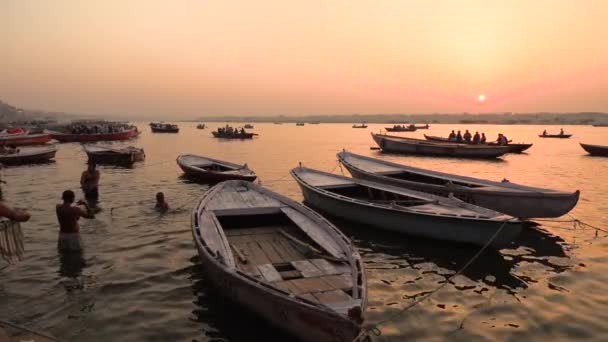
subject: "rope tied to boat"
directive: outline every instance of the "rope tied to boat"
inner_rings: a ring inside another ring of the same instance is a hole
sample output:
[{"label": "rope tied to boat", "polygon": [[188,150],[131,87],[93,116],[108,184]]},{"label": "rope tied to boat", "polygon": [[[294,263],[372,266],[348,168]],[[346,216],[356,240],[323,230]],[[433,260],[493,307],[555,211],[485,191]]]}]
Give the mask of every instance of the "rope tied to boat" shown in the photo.
[{"label": "rope tied to boat", "polygon": [[458,271],[453,274],[444,282],[437,287],[411,303],[391,316],[372,325],[362,328],[360,333],[355,337],[354,341],[363,341],[371,335],[380,336],[381,334],[380,326],[393,320],[405,313],[407,311],[429,298],[448,284],[456,277],[463,273],[466,269],[478,259],[481,255],[494,241],[509,221],[510,220],[504,220],[500,226],[488,240]]},{"label": "rope tied to boat", "polygon": [[[570,214],[567,215],[573,218],[569,220],[549,219],[534,219],[534,221],[544,222],[561,223],[573,223],[574,225],[573,230],[581,229],[584,230],[595,230],[595,237],[598,237],[599,232],[602,232],[608,234],[608,229],[601,228],[587,223],[577,218]],[[548,226],[550,227],[560,229],[565,229],[564,227],[560,227]]]}]

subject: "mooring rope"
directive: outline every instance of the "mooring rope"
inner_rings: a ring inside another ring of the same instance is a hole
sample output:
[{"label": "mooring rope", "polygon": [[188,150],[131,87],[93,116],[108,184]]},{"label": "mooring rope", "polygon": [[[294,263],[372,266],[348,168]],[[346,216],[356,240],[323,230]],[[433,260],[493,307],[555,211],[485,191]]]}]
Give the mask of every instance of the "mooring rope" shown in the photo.
[{"label": "mooring rope", "polygon": [[357,337],[353,341],[361,341],[371,333],[377,336],[381,334],[380,326],[393,320],[412,308],[429,298],[448,284],[457,276],[463,273],[472,263],[476,261],[479,257],[493,242],[502,230],[508,221],[506,219],[485,244],[468,260],[464,266],[460,268],[457,272],[451,275],[447,280],[431,291],[415,300],[407,306],[391,316],[368,327],[363,328]]}]

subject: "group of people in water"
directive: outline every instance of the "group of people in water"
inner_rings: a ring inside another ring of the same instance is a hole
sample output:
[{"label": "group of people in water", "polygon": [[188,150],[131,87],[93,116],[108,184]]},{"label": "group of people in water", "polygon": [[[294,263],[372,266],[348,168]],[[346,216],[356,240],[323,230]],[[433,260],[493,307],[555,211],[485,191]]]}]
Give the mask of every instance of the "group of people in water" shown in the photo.
[{"label": "group of people in water", "polygon": [[[58,220],[59,226],[58,249],[62,252],[70,252],[81,251],[82,247],[80,235],[80,227],[78,223],[80,218],[93,219],[101,209],[96,205],[99,198],[99,188],[100,174],[94,163],[89,163],[88,167],[81,175],[80,183],[85,199],[76,201],[76,194],[71,190],[65,190],[62,194],[62,203],[56,205],[56,215]],[[0,217],[4,217],[17,222],[26,222],[32,217],[27,211],[20,209],[12,208],[0,201]],[[161,213],[165,213],[169,210],[169,206],[165,198],[164,193],[158,191],[156,198],[155,210]]]},{"label": "group of people in water", "polygon": [[[459,129],[456,133],[453,129],[448,138],[449,141],[461,142],[465,143],[474,144],[486,144],[487,140],[486,136],[484,132],[481,133],[481,136],[477,131],[473,136],[467,129],[463,135]],[[505,135],[501,133],[499,133],[495,143],[499,145],[508,145],[509,141]]]}]

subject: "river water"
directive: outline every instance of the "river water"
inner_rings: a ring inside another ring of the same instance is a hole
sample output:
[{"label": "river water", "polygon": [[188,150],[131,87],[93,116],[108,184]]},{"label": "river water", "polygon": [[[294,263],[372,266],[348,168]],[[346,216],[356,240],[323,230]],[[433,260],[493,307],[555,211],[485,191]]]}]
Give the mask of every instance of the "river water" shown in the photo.
[{"label": "river water", "polygon": [[[353,129],[347,124],[323,124],[298,127],[293,124],[256,124],[254,131],[260,135],[251,141],[225,141],[211,138],[211,129],[197,130],[194,123],[180,123],[180,134],[152,134],[144,123],[137,124],[145,132],[135,140],[112,146],[133,145],[145,148],[147,159],[130,169],[101,166],[100,207],[104,208],[94,220],[81,220],[81,233],[85,246],[84,254],[61,259],[56,249],[58,229],[54,209],[64,189],[78,190],[79,175],[85,168],[86,156],[79,144],[60,144],[55,164],[6,168],[2,172],[4,198],[8,204],[29,209],[33,219],[23,225],[26,251],[23,259],[11,265],[0,264],[0,318],[54,335],[62,340],[87,341],[189,340],[212,341],[289,340],[257,317],[218,296],[206,281],[204,270],[200,269],[190,231],[190,209],[208,187],[183,180],[174,159],[181,153],[194,153],[235,162],[246,162],[259,176],[263,185],[299,201],[302,193],[287,172],[299,164],[340,174],[335,155],[341,149],[420,167],[495,180],[507,179],[514,182],[569,191],[581,190],[581,199],[571,215],[591,225],[608,228],[608,158],[590,157],[579,147],[578,142],[608,144],[608,128],[564,126],[566,132],[575,134],[571,139],[542,139],[536,136],[544,129],[557,132],[561,127],[472,125],[432,125],[431,129],[401,134],[421,138],[423,133],[446,136],[452,128],[484,131],[490,139],[502,132],[515,142],[531,142],[535,144],[526,154],[508,155],[497,161],[470,160],[388,155],[370,149],[374,144],[369,134],[386,126],[372,124],[366,129]],[[378,341],[423,340],[480,340],[561,339],[608,340],[608,239],[592,231],[572,230],[572,223],[551,223],[525,231],[514,246],[498,251],[486,251],[481,258],[429,299],[381,326]],[[476,248],[375,231],[345,222],[333,220],[358,246],[366,264],[370,299],[365,318],[369,324],[388,318],[420,296],[438,287],[467,262]],[[155,192],[164,191],[173,211],[161,217],[153,211]]]}]

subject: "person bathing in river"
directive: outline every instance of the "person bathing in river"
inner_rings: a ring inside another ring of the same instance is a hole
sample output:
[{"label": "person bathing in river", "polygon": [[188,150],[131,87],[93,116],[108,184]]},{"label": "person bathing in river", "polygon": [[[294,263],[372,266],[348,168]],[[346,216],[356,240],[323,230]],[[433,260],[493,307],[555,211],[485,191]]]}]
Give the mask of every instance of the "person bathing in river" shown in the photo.
[{"label": "person bathing in river", "polygon": [[81,245],[81,241],[79,233],[79,229],[78,220],[82,217],[89,219],[94,218],[94,213],[85,202],[81,201],[78,202],[79,205],[85,205],[86,211],[78,207],[73,205],[75,198],[74,192],[70,190],[65,190],[62,195],[63,203],[56,206],[56,214],[60,227],[60,231],[58,241],[58,247],[60,251],[78,251],[82,249]]},{"label": "person bathing in river", "polygon": [[155,210],[160,211],[158,212],[164,213],[168,211],[169,210],[169,206],[165,199],[164,194],[163,192],[158,192],[156,195],[156,201]]},{"label": "person bathing in river", "polygon": [[87,200],[92,202],[96,202],[99,196],[98,189],[100,177],[100,174],[96,167],[95,163],[89,163],[87,169],[82,174],[80,182],[83,191]]}]

